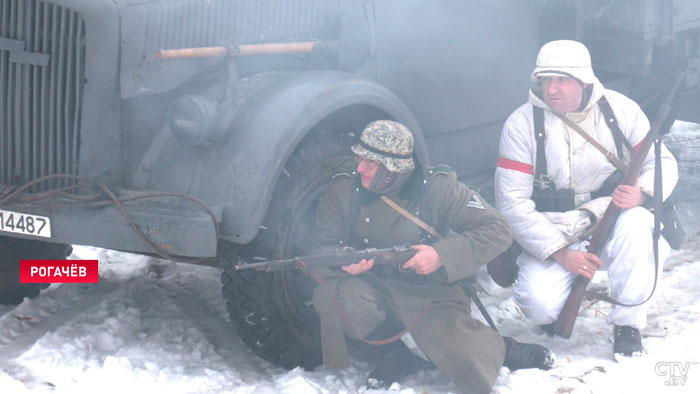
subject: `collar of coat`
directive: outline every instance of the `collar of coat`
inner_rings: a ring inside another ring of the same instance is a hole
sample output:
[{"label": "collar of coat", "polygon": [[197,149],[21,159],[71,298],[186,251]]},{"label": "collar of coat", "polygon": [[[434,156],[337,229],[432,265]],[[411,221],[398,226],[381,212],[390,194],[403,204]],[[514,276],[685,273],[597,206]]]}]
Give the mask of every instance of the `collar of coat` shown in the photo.
[{"label": "collar of coat", "polygon": [[[422,166],[416,162],[414,171],[410,178],[407,180],[399,193],[398,197],[402,199],[419,201],[422,197],[422,193],[426,183]],[[359,195],[359,200],[362,205],[368,205],[372,203],[380,197],[380,194],[374,193],[367,190],[361,185],[361,178],[357,177],[357,188]]]}]

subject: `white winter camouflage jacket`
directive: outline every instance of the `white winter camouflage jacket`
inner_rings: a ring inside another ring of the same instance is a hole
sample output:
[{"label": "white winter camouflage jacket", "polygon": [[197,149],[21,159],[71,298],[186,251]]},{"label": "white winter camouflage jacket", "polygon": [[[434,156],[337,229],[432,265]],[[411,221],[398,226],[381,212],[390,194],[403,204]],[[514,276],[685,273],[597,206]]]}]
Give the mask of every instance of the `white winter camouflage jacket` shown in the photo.
[{"label": "white winter camouflage jacket", "polygon": [[[545,148],[548,175],[557,189],[571,188],[577,194],[590,193],[600,188],[607,177],[616,170],[612,163],[597,149],[550,111],[546,103],[531,90],[528,102],[517,109],[507,120],[504,126],[499,147],[499,160],[495,175],[496,205],[511,226],[515,240],[529,253],[543,261],[560,249],[576,241],[591,225],[590,215],[581,215],[581,210],[588,210],[599,220],[611,200],[611,196],[601,197],[578,206],[576,210],[567,212],[537,212],[532,198],[533,184],[536,161],[536,142],[533,130],[533,105],[543,108],[546,137]],[[620,93],[605,88],[598,82],[593,85],[591,99],[583,112],[565,114],[610,152],[616,153],[615,142],[597,102],[604,95],[610,104],[622,132],[636,150],[650,129],[649,120],[635,102]],[[662,153],[663,185],[664,199],[672,192],[678,178],[676,161],[667,148],[663,146]],[[643,165],[639,181],[640,188],[645,193],[653,197],[654,175],[654,150],[653,145]],[[623,147],[623,162],[629,165],[630,153]]]}]

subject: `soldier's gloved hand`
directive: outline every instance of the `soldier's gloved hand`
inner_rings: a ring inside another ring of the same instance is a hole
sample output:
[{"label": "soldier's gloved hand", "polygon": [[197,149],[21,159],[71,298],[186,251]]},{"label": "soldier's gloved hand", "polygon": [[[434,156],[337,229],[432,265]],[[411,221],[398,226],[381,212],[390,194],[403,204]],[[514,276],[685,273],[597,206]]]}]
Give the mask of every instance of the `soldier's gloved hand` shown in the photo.
[{"label": "soldier's gloved hand", "polygon": [[443,264],[443,263],[435,248],[429,245],[417,245],[412,248],[418,252],[415,255],[405,263],[402,266],[403,269],[413,269],[417,274],[424,275],[428,275],[439,269]]},{"label": "soldier's gloved hand", "polygon": [[371,269],[373,267],[374,259],[366,260],[368,259],[362,259],[359,263],[347,265],[341,267],[342,270],[351,274],[356,275]]}]

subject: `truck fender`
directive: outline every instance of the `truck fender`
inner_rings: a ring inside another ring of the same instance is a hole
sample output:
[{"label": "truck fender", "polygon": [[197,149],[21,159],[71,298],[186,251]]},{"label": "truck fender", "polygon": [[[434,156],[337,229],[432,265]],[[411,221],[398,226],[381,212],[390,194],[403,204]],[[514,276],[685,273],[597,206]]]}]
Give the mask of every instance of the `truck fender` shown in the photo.
[{"label": "truck fender", "polygon": [[[190,147],[171,138],[159,155],[158,162],[163,161],[163,153],[168,153],[167,164],[153,164],[154,169],[150,170],[147,188],[162,190],[178,190],[200,198],[212,206],[223,206],[223,212],[219,237],[238,244],[248,243],[255,237],[262,223],[276,183],[287,160],[302,139],[325,118],[348,107],[359,105],[368,106],[405,125],[414,132],[416,157],[424,164],[429,164],[427,147],[418,124],[406,105],[393,93],[377,83],[352,74],[335,71],[306,71],[279,75],[270,75],[271,80],[257,86],[262,86],[241,103],[227,136],[217,145],[204,148]],[[348,131],[360,133],[360,129]]]},{"label": "truck fender", "polygon": [[239,118],[235,121],[231,134],[222,153],[207,163],[196,189],[201,190],[217,189],[220,195],[226,195],[224,207],[224,220],[221,233],[237,243],[246,243],[254,238],[263,220],[275,184],[288,158],[302,139],[312,128],[329,115],[346,107],[358,104],[370,105],[384,111],[390,118],[404,123],[417,134],[416,154],[427,161],[427,149],[418,125],[408,109],[398,97],[382,86],[351,74],[330,72],[308,72],[289,75],[263,89],[241,106]]}]

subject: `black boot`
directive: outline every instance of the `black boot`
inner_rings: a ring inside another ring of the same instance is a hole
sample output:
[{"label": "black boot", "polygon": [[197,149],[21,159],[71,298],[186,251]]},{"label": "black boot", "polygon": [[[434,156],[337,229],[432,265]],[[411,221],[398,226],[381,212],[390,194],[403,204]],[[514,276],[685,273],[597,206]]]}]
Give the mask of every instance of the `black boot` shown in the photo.
[{"label": "black boot", "polygon": [[503,365],[507,367],[512,371],[520,369],[534,368],[538,368],[543,370],[547,370],[551,368],[554,362],[555,358],[553,353],[543,346],[536,344],[530,344],[520,343],[509,337],[503,337],[506,347],[506,353]]},{"label": "black boot", "polygon": [[377,361],[375,369],[370,373],[366,383],[368,387],[374,389],[388,388],[392,383],[397,382],[409,375],[417,372],[421,370],[428,370],[434,368],[433,364],[418,356],[411,351],[400,339],[388,345],[383,346],[380,348],[386,348],[384,355]]},{"label": "black boot", "polygon": [[614,349],[613,347],[614,354],[621,354],[619,355],[630,357],[636,354],[640,354],[643,352],[643,348],[641,340],[641,336],[639,330],[630,326],[621,326],[615,325],[614,330]]}]

